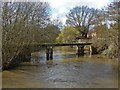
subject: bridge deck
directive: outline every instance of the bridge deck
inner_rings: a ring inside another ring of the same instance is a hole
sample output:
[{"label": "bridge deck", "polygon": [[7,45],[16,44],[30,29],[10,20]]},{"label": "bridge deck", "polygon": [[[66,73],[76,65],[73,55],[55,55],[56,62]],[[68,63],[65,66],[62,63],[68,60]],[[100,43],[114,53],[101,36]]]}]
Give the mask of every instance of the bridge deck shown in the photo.
[{"label": "bridge deck", "polygon": [[[93,43],[88,42],[90,43],[82,42],[80,43],[46,43],[36,44],[32,44],[28,46],[27,45],[27,49],[28,47],[30,51],[33,52],[39,51],[41,48],[53,47],[62,46],[79,46],[83,45],[83,46],[87,45],[91,45]],[[26,46],[24,47],[26,48]]]},{"label": "bridge deck", "polygon": [[45,46],[43,47],[52,46],[70,46],[83,45],[91,45],[93,43],[87,43],[84,42],[80,43],[44,43],[34,45],[36,46]]}]

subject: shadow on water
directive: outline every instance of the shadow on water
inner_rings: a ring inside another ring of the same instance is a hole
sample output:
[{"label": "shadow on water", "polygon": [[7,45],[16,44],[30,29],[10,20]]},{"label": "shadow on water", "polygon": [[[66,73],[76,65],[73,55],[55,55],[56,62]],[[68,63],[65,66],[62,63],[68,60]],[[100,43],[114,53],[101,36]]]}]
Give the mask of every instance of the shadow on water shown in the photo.
[{"label": "shadow on water", "polygon": [[92,87],[99,88],[117,88],[118,86],[118,66],[117,61],[108,59],[109,58],[94,56],[90,57],[88,56],[80,57],[78,58],[75,53],[76,52],[55,51],[54,54],[53,61],[50,61],[52,60],[46,62],[45,53],[43,52],[37,52],[33,54],[32,55],[31,61],[30,63],[26,62],[27,63],[22,63],[21,67],[17,68],[16,70],[6,71],[3,72],[3,87],[9,88],[11,87],[22,88],[20,87],[27,88],[70,88],[94,88]]}]

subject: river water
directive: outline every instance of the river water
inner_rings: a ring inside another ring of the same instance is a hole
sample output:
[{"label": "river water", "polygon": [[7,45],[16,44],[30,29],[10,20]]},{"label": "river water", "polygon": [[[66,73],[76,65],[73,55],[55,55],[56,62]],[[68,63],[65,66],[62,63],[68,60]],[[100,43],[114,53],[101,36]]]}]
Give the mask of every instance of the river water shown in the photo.
[{"label": "river water", "polygon": [[31,61],[30,63],[28,62],[23,63],[17,68],[13,70],[5,71],[3,71],[2,76],[3,77],[2,80],[3,82],[2,87],[5,88],[118,88],[118,64],[117,60],[109,59],[105,57],[96,55],[90,57],[89,55],[83,56],[85,57],[80,57],[78,58],[75,54],[75,52],[61,51],[55,51],[54,53],[54,57],[53,61],[47,61],[46,63],[45,57],[45,53],[43,52],[37,52],[33,54],[32,55]]}]

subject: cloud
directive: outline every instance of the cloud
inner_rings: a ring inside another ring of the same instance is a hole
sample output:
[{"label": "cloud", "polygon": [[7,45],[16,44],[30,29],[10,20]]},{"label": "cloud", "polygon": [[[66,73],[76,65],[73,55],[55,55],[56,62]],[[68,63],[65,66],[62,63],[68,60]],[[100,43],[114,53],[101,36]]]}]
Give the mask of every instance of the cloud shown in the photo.
[{"label": "cloud", "polygon": [[120,0],[1,0],[4,2],[10,1],[23,2],[39,2],[40,1],[47,2],[45,1],[49,2],[51,9],[51,20],[57,19],[57,18],[63,22],[64,25],[66,20],[65,14],[66,15],[69,11],[69,10],[76,6],[86,5],[90,7],[99,9],[105,7],[103,6],[107,6],[109,4],[111,3],[109,2],[118,1]]},{"label": "cloud", "polygon": [[45,1],[49,2],[51,9],[51,18],[52,20],[58,18],[64,23],[65,23],[65,19],[66,19],[65,15],[69,12],[69,10],[76,6],[85,5],[90,6],[88,7],[98,8],[99,9],[105,6],[111,2],[115,0],[1,0],[4,1],[13,1],[20,2],[18,1],[25,2],[29,2],[27,1],[32,2],[36,2],[43,1],[47,2]]},{"label": "cloud", "polygon": [[70,7],[68,8],[73,7],[77,5],[87,5],[91,7],[101,8],[102,7],[106,5],[112,1],[110,0],[98,0],[100,1],[96,0],[46,0],[50,3],[51,7],[57,8],[66,7]]},{"label": "cloud", "polygon": [[76,6],[86,5],[90,7],[99,9],[105,7],[103,6],[107,6],[111,1],[112,0],[98,0],[100,1],[96,0],[45,0],[48,1],[50,3],[51,11],[52,14],[51,19],[53,19],[60,18],[58,19],[62,20],[63,23],[65,23],[65,19],[66,19],[65,15],[69,12],[69,10]]}]

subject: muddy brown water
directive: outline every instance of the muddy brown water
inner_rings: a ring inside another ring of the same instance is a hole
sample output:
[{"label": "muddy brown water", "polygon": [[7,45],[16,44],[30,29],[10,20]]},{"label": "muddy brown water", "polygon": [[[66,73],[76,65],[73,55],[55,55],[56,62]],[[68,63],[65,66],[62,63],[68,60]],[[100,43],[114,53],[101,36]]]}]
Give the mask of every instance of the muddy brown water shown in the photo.
[{"label": "muddy brown water", "polygon": [[106,57],[95,55],[90,57],[89,55],[83,57],[79,57],[79,59],[75,54],[75,52],[57,51],[54,52],[54,57],[53,61],[47,61],[46,63],[45,57],[45,53],[35,52],[37,53],[32,54],[31,62],[30,63],[26,62],[21,64],[21,66],[13,70],[7,71],[3,71],[2,74],[2,87],[5,88],[118,88],[118,61],[114,59],[110,59]]}]

